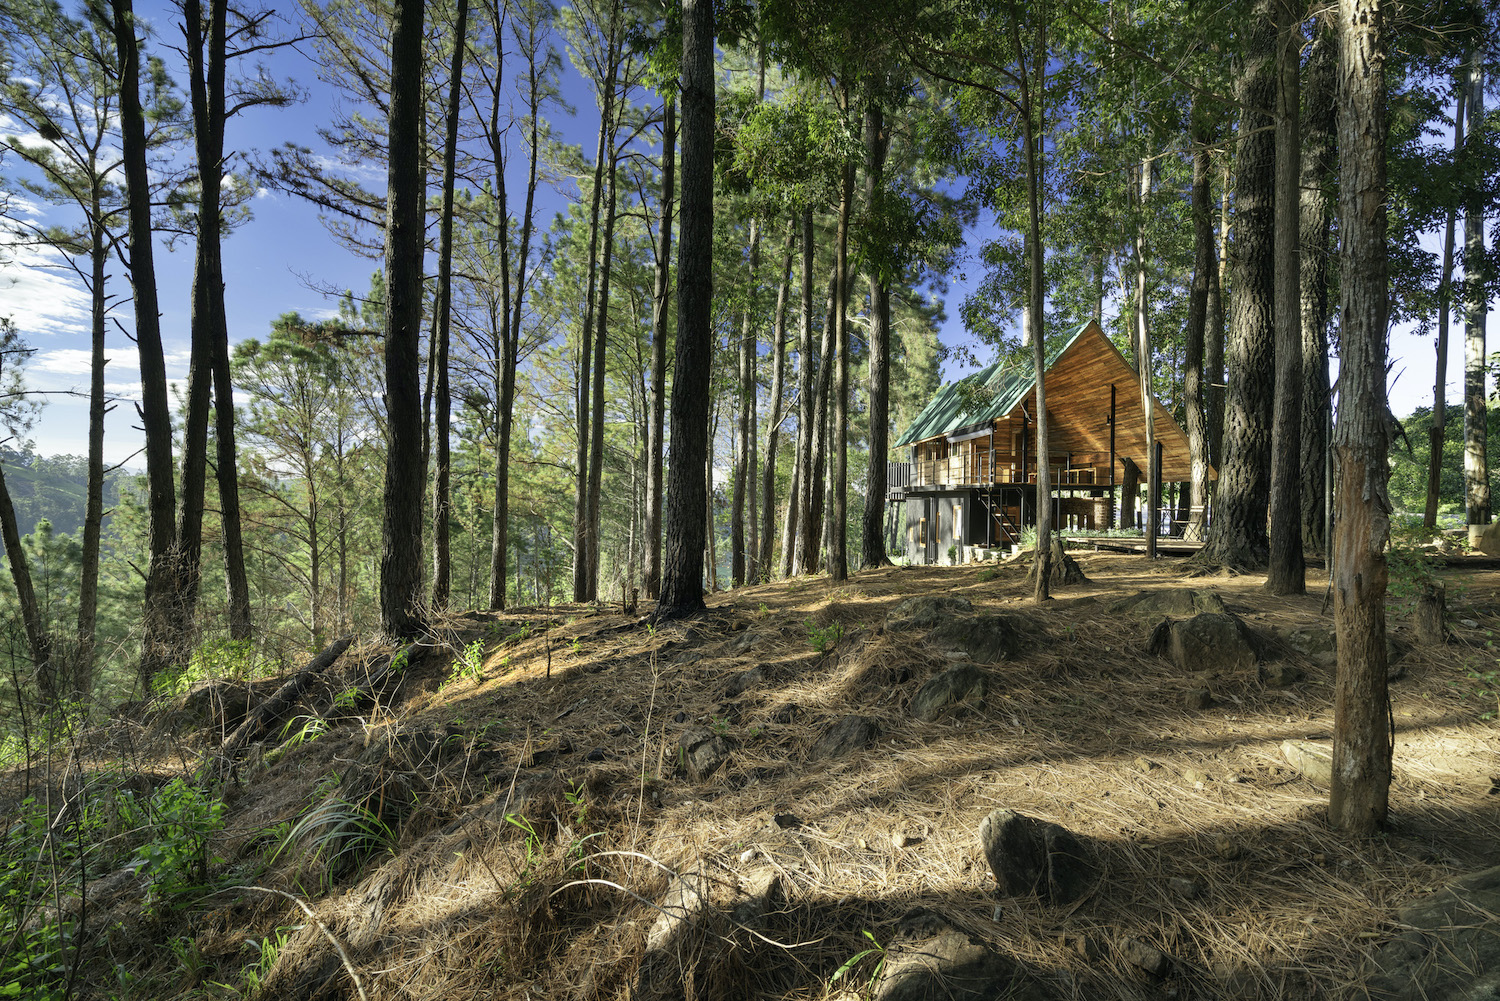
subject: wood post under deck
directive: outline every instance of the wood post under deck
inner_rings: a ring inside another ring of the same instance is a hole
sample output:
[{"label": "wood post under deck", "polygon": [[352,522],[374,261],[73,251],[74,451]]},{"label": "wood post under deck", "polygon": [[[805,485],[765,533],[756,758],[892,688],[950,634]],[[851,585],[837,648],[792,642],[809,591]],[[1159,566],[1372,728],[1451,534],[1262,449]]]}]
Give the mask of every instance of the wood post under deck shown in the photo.
[{"label": "wood post under deck", "polygon": [[1109,429],[1110,497],[1105,528],[1111,531],[1115,526],[1115,513],[1116,463],[1116,386],[1112,383],[1110,387],[1110,408],[1108,421]]}]

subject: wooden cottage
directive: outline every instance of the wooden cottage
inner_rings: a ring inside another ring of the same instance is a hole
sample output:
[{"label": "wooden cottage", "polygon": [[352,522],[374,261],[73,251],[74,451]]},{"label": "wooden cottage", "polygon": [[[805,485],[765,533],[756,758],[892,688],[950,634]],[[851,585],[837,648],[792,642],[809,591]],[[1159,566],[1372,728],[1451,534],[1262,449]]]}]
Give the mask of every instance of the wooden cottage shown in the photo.
[{"label": "wooden cottage", "polygon": [[[892,446],[893,456],[908,448],[910,460],[889,463],[888,496],[893,515],[892,536],[904,530],[906,554],[911,563],[946,563],[968,559],[972,550],[996,549],[1018,543],[1023,527],[1036,525],[1035,368],[1028,362],[999,362],[943,387]],[[1074,331],[1052,351],[1045,377],[1055,529],[1113,528],[1115,485],[1123,481],[1125,458],[1144,472],[1149,470],[1144,415],[1137,372],[1092,320]],[[1165,406],[1155,400],[1152,421],[1160,457],[1159,482],[1190,479],[1188,437]]]}]

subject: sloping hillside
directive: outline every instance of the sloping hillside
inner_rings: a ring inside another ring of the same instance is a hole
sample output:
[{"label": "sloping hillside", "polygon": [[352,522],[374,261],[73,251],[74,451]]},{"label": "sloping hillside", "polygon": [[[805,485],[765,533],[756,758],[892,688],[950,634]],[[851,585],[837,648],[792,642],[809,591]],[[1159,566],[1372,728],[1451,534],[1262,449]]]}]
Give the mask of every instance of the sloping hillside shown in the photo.
[{"label": "sloping hillside", "polygon": [[[202,687],[165,708],[137,707],[79,738],[73,759],[9,773],[6,790],[13,807],[29,789],[92,804],[57,823],[59,842],[84,829],[82,895],[75,852],[33,878],[58,888],[25,922],[38,943],[17,984],[68,984],[76,997],[317,999],[934,997],[1123,998],[1323,998],[1403,984],[1385,947],[1383,981],[1366,958],[1400,936],[1397,908],[1456,878],[1500,864],[1494,631],[1500,630],[1500,575],[1483,572],[1450,581],[1451,643],[1416,647],[1394,604],[1396,773],[1389,834],[1361,841],[1327,830],[1315,754],[1332,730],[1331,620],[1319,575],[1304,598],[1269,598],[1255,578],[1185,579],[1181,565],[1094,554],[1079,559],[1089,579],[1037,610],[1019,566],[885,569],[834,587],[820,577],[715,595],[702,618],[655,628],[618,610],[566,607],[449,616],[438,636],[399,652],[358,643],[304,682],[291,706],[260,726],[257,712],[290,677]],[[1159,625],[1208,611],[1245,624],[1249,653],[1194,646]],[[1034,878],[1025,876],[1031,834],[1045,847]],[[70,935],[41,956],[60,914]],[[242,753],[223,750],[248,717]]]}]

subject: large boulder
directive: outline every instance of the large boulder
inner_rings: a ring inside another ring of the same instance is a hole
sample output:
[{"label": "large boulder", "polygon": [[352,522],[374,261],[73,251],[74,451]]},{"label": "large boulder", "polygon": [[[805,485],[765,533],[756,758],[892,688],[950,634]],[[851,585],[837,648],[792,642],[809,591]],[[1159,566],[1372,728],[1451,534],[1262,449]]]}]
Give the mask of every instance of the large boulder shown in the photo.
[{"label": "large boulder", "polygon": [[839,719],[824,730],[808,752],[808,760],[824,760],[844,756],[869,747],[877,738],[880,732],[878,724],[868,717],[853,715]]},{"label": "large boulder", "polygon": [[1429,897],[1410,904],[1398,912],[1396,925],[1405,930],[1372,956],[1367,987],[1369,998],[1383,1001],[1490,1001],[1500,997],[1500,940],[1494,916],[1500,912],[1500,865],[1459,879]]},{"label": "large boulder", "polygon": [[1172,623],[1167,641],[1167,653],[1176,666],[1183,671],[1230,673],[1255,670],[1259,660],[1258,645],[1248,626],[1236,615],[1226,612],[1205,612],[1188,619]]},{"label": "large boulder", "polygon": [[1166,589],[1144,590],[1109,605],[1109,612],[1148,615],[1194,616],[1203,613],[1225,613],[1227,609],[1218,594],[1212,591],[1186,588],[1170,588]]},{"label": "large boulder", "polygon": [[942,595],[921,595],[901,601],[888,612],[885,621],[885,630],[893,632],[906,632],[922,629],[929,629],[954,616],[973,612],[973,605],[968,599]]},{"label": "large boulder", "polygon": [[1026,646],[1035,628],[1029,619],[1020,615],[995,614],[951,618],[934,628],[929,635],[929,641],[946,650],[959,652],[978,663],[996,663],[1012,658]]},{"label": "large boulder", "polygon": [[1026,816],[1007,809],[997,809],[981,821],[979,832],[981,846],[1002,895],[1013,896],[1035,894],[1054,903],[1066,903],[1079,899],[1094,879],[1094,867],[1082,842],[1060,825]]},{"label": "large boulder", "polygon": [[929,722],[936,719],[951,707],[963,703],[981,703],[988,691],[988,679],[986,673],[971,664],[962,664],[949,669],[934,677],[924,684],[912,699],[910,714],[918,720]]},{"label": "large boulder", "polygon": [[874,995],[876,1001],[986,1001],[1003,998],[1019,1001],[1040,1001],[1048,996],[1026,978],[1019,963],[966,933],[952,928],[946,928],[933,937],[895,944],[887,953],[881,981]]}]

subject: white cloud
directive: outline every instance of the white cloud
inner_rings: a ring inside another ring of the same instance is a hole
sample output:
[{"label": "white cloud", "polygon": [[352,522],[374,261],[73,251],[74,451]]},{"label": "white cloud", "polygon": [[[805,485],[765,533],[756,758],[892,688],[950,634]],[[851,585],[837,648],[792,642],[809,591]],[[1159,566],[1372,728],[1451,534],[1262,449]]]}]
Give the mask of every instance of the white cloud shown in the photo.
[{"label": "white cloud", "polygon": [[0,269],[0,315],[11,317],[24,338],[37,347],[43,339],[57,335],[87,335],[90,329],[91,299],[74,274],[66,268],[62,255],[55,250],[11,245],[0,247],[0,254],[10,259],[8,265]]}]

